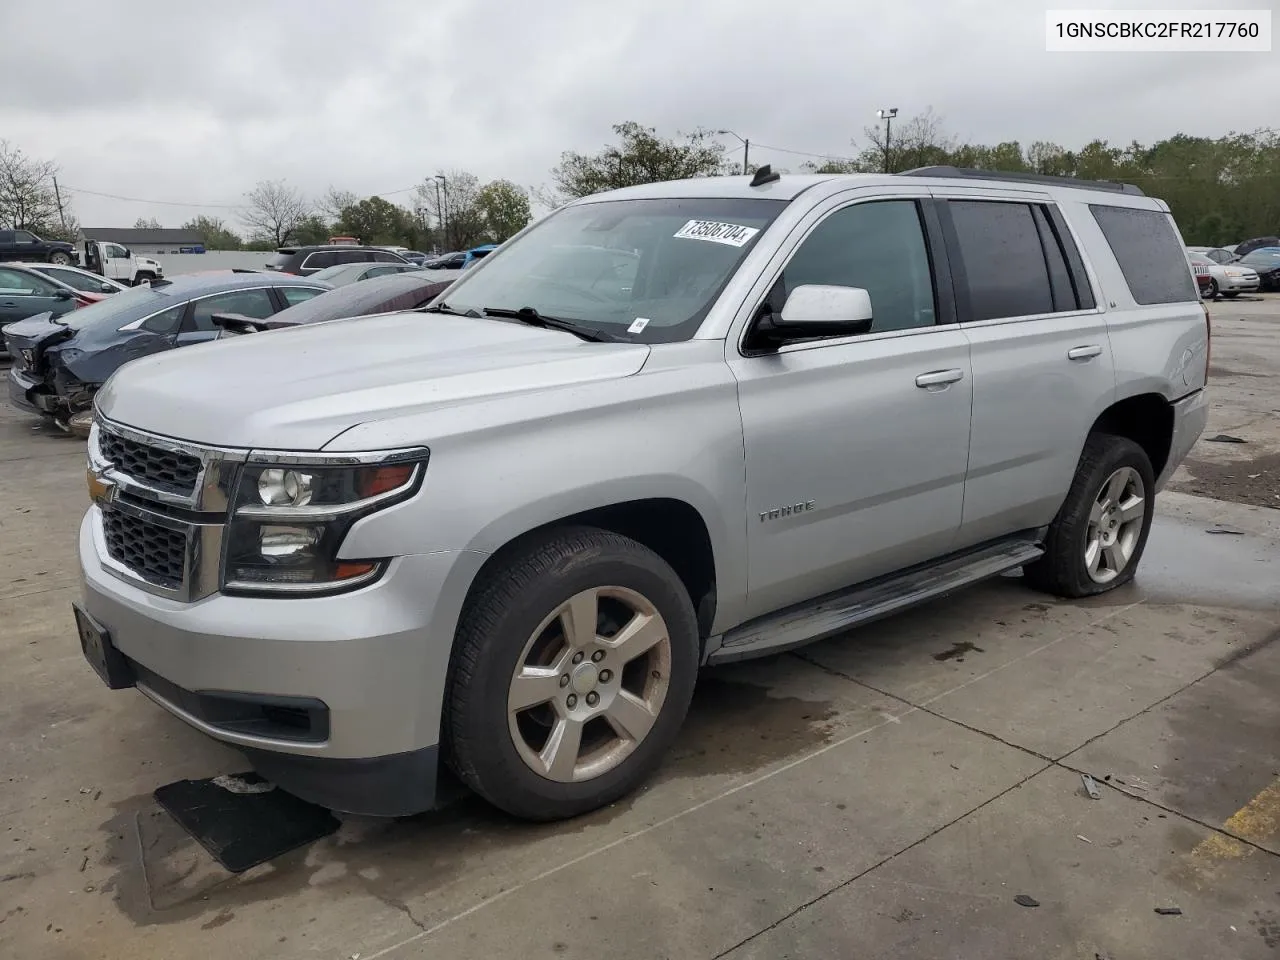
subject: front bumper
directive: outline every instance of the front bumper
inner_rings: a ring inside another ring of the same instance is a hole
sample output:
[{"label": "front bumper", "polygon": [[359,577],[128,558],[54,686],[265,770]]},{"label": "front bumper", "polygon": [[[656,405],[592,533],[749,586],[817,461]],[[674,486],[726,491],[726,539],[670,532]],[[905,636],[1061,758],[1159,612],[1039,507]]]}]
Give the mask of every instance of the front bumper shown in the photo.
[{"label": "front bumper", "polygon": [[43,408],[40,404],[48,395],[39,389],[44,386],[43,381],[21,372],[15,367],[11,367],[7,374],[8,393],[11,404],[25,412],[41,414],[53,412]]},{"label": "front bumper", "polygon": [[1173,403],[1174,420],[1173,433],[1169,455],[1165,466],[1156,482],[1157,491],[1163,489],[1174,472],[1188,454],[1204,430],[1207,423],[1209,405],[1207,391],[1202,389]]},{"label": "front bumper", "polygon": [[[189,604],[156,596],[120,579],[101,561],[106,554],[99,507],[93,506],[82,521],[79,543],[86,613],[108,630],[116,648],[135,666],[140,691],[189,724],[216,739],[241,748],[264,776],[303,798],[345,812],[385,816],[409,815],[433,807],[441,709],[454,628],[466,586],[484,558],[477,554],[445,552],[396,558],[380,581],[348,594],[309,598],[261,598],[213,595]],[[322,739],[299,740],[248,729],[244,723],[228,723],[206,704],[237,699],[244,701],[308,702],[324,713],[324,723],[315,727]]]},{"label": "front bumper", "polygon": [[1249,277],[1228,277],[1219,281],[1219,292],[1253,292],[1259,289],[1260,282],[1257,276]]}]

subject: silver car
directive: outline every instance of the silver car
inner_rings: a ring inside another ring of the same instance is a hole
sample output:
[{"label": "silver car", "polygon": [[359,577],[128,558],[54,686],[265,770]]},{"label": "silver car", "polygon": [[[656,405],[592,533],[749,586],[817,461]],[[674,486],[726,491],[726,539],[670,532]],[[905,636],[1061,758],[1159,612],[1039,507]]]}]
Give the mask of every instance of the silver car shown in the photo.
[{"label": "silver car", "polygon": [[1260,288],[1260,277],[1254,269],[1237,262],[1221,262],[1212,258],[1207,254],[1198,253],[1196,248],[1188,248],[1192,264],[1205,267],[1210,277],[1210,282],[1204,294],[1206,298],[1213,299],[1219,296],[1229,299],[1237,297],[1240,293],[1255,292]]},{"label": "silver car", "polygon": [[397,816],[431,808],[442,763],[488,801],[522,818],[561,819],[613,802],[646,781],[679,733],[701,666],[775,654],[1019,567],[1032,586],[1066,598],[1098,595],[1131,581],[1142,556],[1159,491],[1205,427],[1209,323],[1168,206],[1129,186],[929,167],[906,175],[780,176],[762,167],[754,176],[657,183],[583,198],[528,227],[420,312],[327,322],[138,360],[118,371],[97,395],[88,473],[92,502],[79,532],[85,595],[75,612],[84,655],[110,688],[133,687],[208,736],[241,748],[265,777],[303,797],[342,811]]}]

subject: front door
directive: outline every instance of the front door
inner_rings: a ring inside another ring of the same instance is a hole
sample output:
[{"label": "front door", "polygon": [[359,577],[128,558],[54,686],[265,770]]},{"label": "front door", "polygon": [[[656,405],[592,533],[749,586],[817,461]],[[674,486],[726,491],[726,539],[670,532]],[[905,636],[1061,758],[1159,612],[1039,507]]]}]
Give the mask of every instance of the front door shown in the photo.
[{"label": "front door", "polygon": [[936,287],[928,248],[941,242],[935,230],[926,231],[924,203],[908,197],[840,205],[812,224],[772,286],[762,311],[779,310],[788,292],[803,283],[861,287],[869,291],[874,315],[870,332],[860,336],[795,343],[755,356],[731,340],[727,359],[738,381],[746,461],[748,548],[748,616],[755,616],[945,554],[950,550],[961,521],[970,424],[971,384],[968,340],[951,319],[950,298]]},{"label": "front door", "polygon": [[58,295],[60,288],[55,284],[38,276],[34,272],[0,267],[0,326],[48,311],[60,315],[76,307],[76,301],[70,297]]},{"label": "front door", "polygon": [[132,259],[128,250],[119,244],[111,243],[100,244],[103,250],[105,267],[104,275],[127,284],[131,283],[133,278]]}]

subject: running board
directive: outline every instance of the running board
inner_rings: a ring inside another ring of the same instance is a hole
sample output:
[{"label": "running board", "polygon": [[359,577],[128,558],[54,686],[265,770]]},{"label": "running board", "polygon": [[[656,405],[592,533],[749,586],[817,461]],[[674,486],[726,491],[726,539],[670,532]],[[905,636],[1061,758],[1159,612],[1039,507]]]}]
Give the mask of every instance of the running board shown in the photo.
[{"label": "running board", "polygon": [[1032,562],[1044,554],[1043,548],[1031,539],[1004,540],[939,561],[841,591],[752,620],[723,634],[721,644],[706,657],[707,664],[720,664],[786,651],[892,614]]}]

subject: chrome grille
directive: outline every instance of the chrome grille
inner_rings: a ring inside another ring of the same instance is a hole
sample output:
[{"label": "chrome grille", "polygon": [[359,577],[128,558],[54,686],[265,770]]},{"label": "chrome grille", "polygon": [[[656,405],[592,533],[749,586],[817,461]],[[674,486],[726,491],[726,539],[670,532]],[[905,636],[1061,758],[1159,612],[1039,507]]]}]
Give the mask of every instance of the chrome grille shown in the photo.
[{"label": "chrome grille", "polygon": [[98,451],[102,459],[124,474],[139,481],[186,495],[191,494],[195,489],[201,469],[201,461],[199,457],[151,445],[104,430],[98,435]]},{"label": "chrome grille", "polygon": [[176,591],[184,581],[187,547],[187,535],[180,531],[113,509],[107,508],[102,511],[103,534],[109,557],[153,583]]}]

